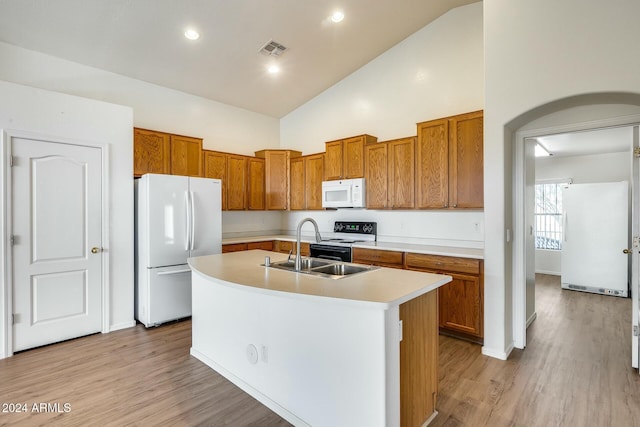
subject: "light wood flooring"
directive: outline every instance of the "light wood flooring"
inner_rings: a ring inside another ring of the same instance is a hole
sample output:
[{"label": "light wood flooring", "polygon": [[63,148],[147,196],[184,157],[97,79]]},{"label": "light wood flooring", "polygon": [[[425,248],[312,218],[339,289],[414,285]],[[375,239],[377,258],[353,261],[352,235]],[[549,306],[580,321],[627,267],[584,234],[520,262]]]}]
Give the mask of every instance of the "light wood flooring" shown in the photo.
[{"label": "light wood flooring", "polygon": [[536,426],[597,427],[640,426],[640,376],[631,366],[631,300],[561,289],[559,276],[537,275],[536,280],[536,304],[537,318],[527,330],[527,346],[525,350],[514,350],[506,362],[480,355],[480,347],[460,341],[441,337],[438,408],[439,414],[432,425],[437,427],[470,426]]},{"label": "light wood flooring", "polygon": [[[468,426],[590,426],[640,426],[640,376],[631,368],[630,336],[631,300],[561,290],[557,277],[541,275],[538,279],[536,296],[538,317],[528,330],[527,350],[514,350],[506,362],[481,355],[480,346],[444,336],[440,336],[440,358],[438,415],[431,425],[439,427]],[[202,363],[190,356],[190,320],[147,330],[141,326],[103,335],[99,334],[23,352],[0,361],[0,403],[27,403],[27,413],[0,413],[0,425],[17,426],[46,425],[83,426],[285,426],[289,424]],[[49,403],[51,412],[33,412],[33,403]],[[65,403],[71,406],[65,413]]]}]

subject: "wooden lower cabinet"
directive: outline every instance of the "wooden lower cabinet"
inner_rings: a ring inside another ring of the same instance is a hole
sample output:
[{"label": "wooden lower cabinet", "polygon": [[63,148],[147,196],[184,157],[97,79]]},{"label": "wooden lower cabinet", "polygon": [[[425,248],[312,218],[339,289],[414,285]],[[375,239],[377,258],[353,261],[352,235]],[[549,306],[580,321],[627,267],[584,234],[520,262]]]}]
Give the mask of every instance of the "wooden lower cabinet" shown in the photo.
[{"label": "wooden lower cabinet", "polygon": [[274,241],[262,241],[260,242],[252,242],[244,243],[226,244],[222,245],[222,253],[225,253],[258,249],[273,251]]},{"label": "wooden lower cabinet", "polygon": [[[289,254],[290,250],[292,254],[296,254],[296,242],[276,240],[274,243],[273,251],[278,252],[285,253]],[[310,252],[309,243],[301,242],[301,256],[309,256]]]},{"label": "wooden lower cabinet", "polygon": [[352,257],[352,261],[355,263],[365,264],[395,268],[404,268],[403,262],[404,256],[403,252],[383,250],[361,248],[353,248]]},{"label": "wooden lower cabinet", "polygon": [[448,272],[440,272],[452,276],[452,281],[439,289],[439,324],[441,328],[454,332],[481,339],[483,338],[482,319],[482,296],[479,277],[459,274]]},{"label": "wooden lower cabinet", "polygon": [[251,242],[247,244],[247,250],[259,249],[264,250],[272,251],[273,250],[274,242],[272,241],[264,241],[260,242]]},{"label": "wooden lower cabinet", "polygon": [[246,251],[247,249],[247,243],[237,243],[235,244],[223,244],[222,247],[222,253],[227,253],[241,251]]},{"label": "wooden lower cabinet", "polygon": [[438,296],[437,291],[432,291],[400,305],[399,310],[399,317],[402,322],[402,340],[400,344],[400,427],[411,427],[422,426],[435,411],[438,386],[438,367],[439,351],[438,347],[437,302]]},{"label": "wooden lower cabinet", "polygon": [[439,309],[439,324],[441,333],[452,335],[483,344],[483,260],[412,253],[405,253],[405,268],[410,269],[448,275],[452,277],[452,281],[438,289]]}]

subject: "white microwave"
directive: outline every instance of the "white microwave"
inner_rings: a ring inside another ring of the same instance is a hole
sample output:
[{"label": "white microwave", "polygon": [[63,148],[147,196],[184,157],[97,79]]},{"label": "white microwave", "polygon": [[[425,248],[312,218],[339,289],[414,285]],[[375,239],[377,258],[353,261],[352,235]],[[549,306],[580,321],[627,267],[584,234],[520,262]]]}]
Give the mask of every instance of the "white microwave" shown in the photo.
[{"label": "white microwave", "polygon": [[328,181],[322,181],[322,208],[365,208],[365,182],[364,178],[342,180]]}]

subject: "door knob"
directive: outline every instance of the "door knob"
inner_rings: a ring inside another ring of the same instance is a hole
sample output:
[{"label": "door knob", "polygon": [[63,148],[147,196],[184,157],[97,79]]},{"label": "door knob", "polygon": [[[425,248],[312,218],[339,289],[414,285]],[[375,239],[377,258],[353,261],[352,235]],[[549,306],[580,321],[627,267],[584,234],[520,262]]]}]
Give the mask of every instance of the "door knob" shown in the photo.
[{"label": "door knob", "polygon": [[632,250],[630,249],[623,249],[623,253],[626,254],[631,254],[632,252]]},{"label": "door knob", "polygon": [[97,247],[93,247],[91,250],[92,255],[93,254],[96,254],[102,251],[102,249]]}]

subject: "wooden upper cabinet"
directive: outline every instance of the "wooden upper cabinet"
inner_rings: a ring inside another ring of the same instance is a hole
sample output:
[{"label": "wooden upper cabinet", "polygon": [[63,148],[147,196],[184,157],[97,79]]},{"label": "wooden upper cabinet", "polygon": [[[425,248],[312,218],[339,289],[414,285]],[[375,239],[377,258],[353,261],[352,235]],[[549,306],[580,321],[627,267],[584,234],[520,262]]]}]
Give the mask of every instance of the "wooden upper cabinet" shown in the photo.
[{"label": "wooden upper cabinet", "polygon": [[166,174],[170,173],[171,168],[170,149],[171,148],[170,139],[171,135],[166,133],[136,128],[134,128],[134,176],[138,177],[147,173],[153,173]]},{"label": "wooden upper cabinet", "polygon": [[377,138],[370,135],[362,135],[340,140],[325,143],[326,145],[324,165],[324,180],[331,180],[359,178],[364,177],[364,156],[365,158],[364,149],[367,144],[371,144],[377,142]]},{"label": "wooden upper cabinet", "polygon": [[202,139],[176,135],[171,135],[171,174],[175,175],[198,176],[203,176],[202,169]]},{"label": "wooden upper cabinet", "polygon": [[342,169],[343,157],[342,140],[338,141],[328,142],[326,144],[324,168],[325,168],[324,175],[324,180],[337,180],[342,179]]},{"label": "wooden upper cabinet", "polygon": [[449,203],[448,195],[449,191],[449,123],[447,119],[439,119],[418,124],[418,137],[416,151],[416,165],[417,169],[416,182],[416,196],[418,208],[447,208]]},{"label": "wooden upper cabinet", "polygon": [[324,166],[324,154],[316,154],[305,157],[305,199],[306,209],[311,210],[322,210],[322,186]]},{"label": "wooden upper cabinet", "polygon": [[304,157],[298,157],[290,160],[290,210],[303,210],[306,208],[305,199],[305,166]]},{"label": "wooden upper cabinet", "polygon": [[416,191],[417,207],[426,209],[443,208],[483,208],[483,111],[470,113],[419,123],[417,132],[418,136],[416,151]]},{"label": "wooden upper cabinet", "polygon": [[322,182],[324,174],[324,154],[321,153],[312,155],[297,157],[290,160],[290,210],[318,210],[322,209]]},{"label": "wooden upper cabinet", "polygon": [[261,150],[256,152],[256,157],[265,158],[265,206],[267,210],[287,210],[289,206],[290,158],[299,157],[302,153],[292,150]]},{"label": "wooden upper cabinet", "polygon": [[359,136],[357,137],[349,138],[343,141],[343,175],[344,179],[360,178],[364,177],[364,149],[366,141],[366,136]]},{"label": "wooden upper cabinet", "polygon": [[393,208],[398,209],[413,208],[415,204],[414,192],[415,166],[414,162],[415,138],[410,137],[367,145],[365,151],[366,208],[375,209]]},{"label": "wooden upper cabinet", "polygon": [[260,158],[250,157],[249,156],[248,161],[248,207],[249,210],[265,210],[265,160]]},{"label": "wooden upper cabinet", "polygon": [[384,209],[388,207],[388,148],[387,144],[381,142],[376,144],[367,145],[365,148],[365,171],[366,193],[366,207],[370,209]]},{"label": "wooden upper cabinet", "polygon": [[415,208],[415,184],[415,164],[414,160],[415,144],[415,137],[410,137],[387,142],[388,148],[388,206],[395,209]]},{"label": "wooden upper cabinet", "polygon": [[247,179],[248,170],[247,157],[238,155],[229,154],[227,157],[227,210],[243,210],[247,208],[247,196],[246,192],[248,184]]},{"label": "wooden upper cabinet", "polygon": [[228,210],[227,203],[227,154],[219,152],[207,150],[203,150],[203,163],[204,177],[209,178],[221,179],[222,195],[222,210]]},{"label": "wooden upper cabinet", "polygon": [[451,205],[456,208],[483,208],[483,111],[456,116],[450,119],[450,167],[449,171],[450,187],[449,197]]}]

